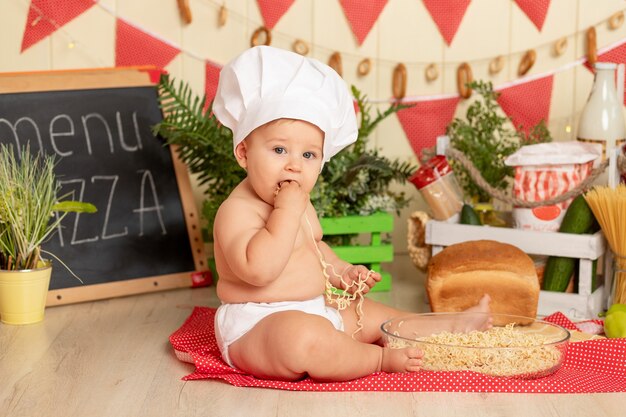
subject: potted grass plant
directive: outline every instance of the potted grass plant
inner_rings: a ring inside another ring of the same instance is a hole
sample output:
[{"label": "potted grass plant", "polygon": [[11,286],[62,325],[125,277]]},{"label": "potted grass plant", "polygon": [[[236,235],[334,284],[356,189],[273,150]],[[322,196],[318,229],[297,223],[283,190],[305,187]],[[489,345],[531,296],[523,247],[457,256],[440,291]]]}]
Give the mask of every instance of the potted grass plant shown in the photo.
[{"label": "potted grass plant", "polygon": [[0,218],[0,321],[9,324],[28,324],[43,321],[47,293],[52,269],[50,258],[55,256],[42,250],[42,245],[56,230],[64,216],[69,212],[95,212],[96,208],[92,204],[74,201],[59,201],[68,196],[58,197],[60,186],[56,179],[54,171],[55,162],[52,156],[32,155],[28,146],[15,153],[12,146],[0,144]]},{"label": "potted grass plant", "polygon": [[[409,200],[402,191],[394,191],[391,186],[395,183],[404,183],[416,169],[412,164],[383,156],[375,149],[368,146],[368,139],[379,123],[389,116],[408,106],[393,102],[384,112],[377,111],[374,116],[366,97],[353,86],[352,91],[358,105],[360,124],[357,142],[337,154],[326,164],[311,195],[311,200],[321,218],[326,241],[333,247],[342,246],[341,257],[348,258],[356,251],[371,257],[376,253],[350,248],[358,234],[363,231],[375,233],[373,240],[379,242],[379,232],[389,232],[393,224],[392,212],[397,212],[408,204]],[[177,145],[182,159],[205,189],[202,213],[206,222],[205,239],[210,242],[212,238],[213,221],[218,208],[234,188],[246,175],[236,162],[232,149],[232,132],[221,125],[211,113],[211,106],[205,106],[205,97],[196,96],[185,82],[177,82],[164,75],[159,85],[159,97],[164,115],[164,120],[153,128],[154,133],[163,136],[170,145]],[[389,245],[384,250],[385,262],[394,249]]]}]

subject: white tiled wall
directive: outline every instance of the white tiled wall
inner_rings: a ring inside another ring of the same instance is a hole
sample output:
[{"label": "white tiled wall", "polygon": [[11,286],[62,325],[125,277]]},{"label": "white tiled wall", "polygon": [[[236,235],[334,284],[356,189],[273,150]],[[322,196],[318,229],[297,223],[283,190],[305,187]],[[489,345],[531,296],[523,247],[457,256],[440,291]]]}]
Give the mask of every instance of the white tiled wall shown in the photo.
[{"label": "white tiled wall", "polygon": [[[385,100],[391,97],[391,75],[397,62],[404,62],[408,71],[407,96],[456,93],[456,67],[465,60],[471,64],[475,78],[493,81],[496,86],[516,79],[519,60],[527,49],[537,49],[537,63],[529,74],[537,74],[554,70],[581,57],[585,50],[585,30],[593,24],[596,28],[599,49],[626,37],[626,25],[611,31],[606,20],[615,12],[626,8],[624,0],[552,0],[542,31],[538,30],[512,0],[472,0],[451,46],[446,45],[422,2],[418,0],[390,0],[361,47],[357,44],[338,0],[297,0],[274,28],[272,45],[288,49],[299,38],[311,45],[311,55],[325,62],[334,51],[342,52],[344,77],[349,84],[354,84],[373,99]],[[204,86],[204,58],[222,65],[249,46],[252,33],[262,22],[256,0],[189,0],[194,17],[191,25],[182,25],[175,0],[104,0],[48,38],[20,54],[20,48],[30,0],[1,0],[0,5],[0,72],[114,66],[115,16],[182,48],[183,52],[168,65],[167,70],[175,76],[186,80],[201,94]],[[592,76],[586,69],[580,67],[559,73],[555,76],[549,126],[556,138],[565,140],[574,138],[577,118],[591,88]],[[415,159],[397,119],[391,118],[381,125],[370,142],[388,156]],[[397,274],[415,274],[416,270],[406,256],[406,217],[411,211],[426,208],[413,186],[402,187],[415,200],[397,221],[394,236],[397,260],[392,269]],[[505,56],[505,66],[500,74],[491,77],[488,72],[489,60],[498,55]],[[355,68],[364,57],[372,58],[373,68],[369,75],[359,78]],[[568,48],[562,56],[556,58],[552,51],[553,42],[562,37],[568,37]],[[424,68],[431,62],[438,64],[440,77],[431,83],[425,79]],[[227,25],[217,26],[218,10],[223,3],[229,10]],[[463,116],[470,101],[460,103],[455,115]],[[566,125],[571,127],[570,134],[565,131]],[[197,200],[202,198],[198,191]]]}]

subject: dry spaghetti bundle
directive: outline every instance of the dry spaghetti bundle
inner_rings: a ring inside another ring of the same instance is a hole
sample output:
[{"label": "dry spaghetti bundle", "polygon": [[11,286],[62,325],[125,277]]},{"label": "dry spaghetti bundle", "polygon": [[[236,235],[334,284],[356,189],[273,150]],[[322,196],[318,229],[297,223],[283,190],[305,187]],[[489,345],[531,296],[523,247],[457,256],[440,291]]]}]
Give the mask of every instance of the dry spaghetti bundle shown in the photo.
[{"label": "dry spaghetti bundle", "polygon": [[597,186],[585,194],[585,199],[589,205],[600,225],[614,255],[615,268],[613,286],[613,303],[626,303],[626,185],[620,184],[615,188],[611,188],[607,186]]}]

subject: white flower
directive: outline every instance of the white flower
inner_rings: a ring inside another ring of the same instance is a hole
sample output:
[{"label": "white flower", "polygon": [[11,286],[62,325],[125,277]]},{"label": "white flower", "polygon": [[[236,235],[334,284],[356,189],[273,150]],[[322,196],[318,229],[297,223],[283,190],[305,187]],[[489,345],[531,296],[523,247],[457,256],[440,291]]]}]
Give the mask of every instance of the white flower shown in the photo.
[{"label": "white flower", "polygon": [[370,177],[368,171],[364,170],[359,170],[356,176],[356,180],[361,184],[367,184],[369,183],[369,179]]},{"label": "white flower", "polygon": [[390,212],[396,210],[396,205],[394,199],[388,195],[384,194],[379,194],[377,195],[371,195],[367,197],[367,199],[361,208],[360,207],[359,215],[364,216],[369,215],[375,212],[379,211]]}]

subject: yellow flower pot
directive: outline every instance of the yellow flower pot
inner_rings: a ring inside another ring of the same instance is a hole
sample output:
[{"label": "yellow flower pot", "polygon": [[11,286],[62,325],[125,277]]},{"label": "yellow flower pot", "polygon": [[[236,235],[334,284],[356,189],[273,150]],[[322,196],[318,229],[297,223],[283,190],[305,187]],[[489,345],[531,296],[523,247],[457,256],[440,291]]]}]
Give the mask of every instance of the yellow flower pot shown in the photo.
[{"label": "yellow flower pot", "polygon": [[0,321],[7,324],[21,325],[35,323],[42,321],[44,317],[44,312],[51,274],[52,267],[49,263],[48,266],[38,269],[14,271],[0,270]]}]

